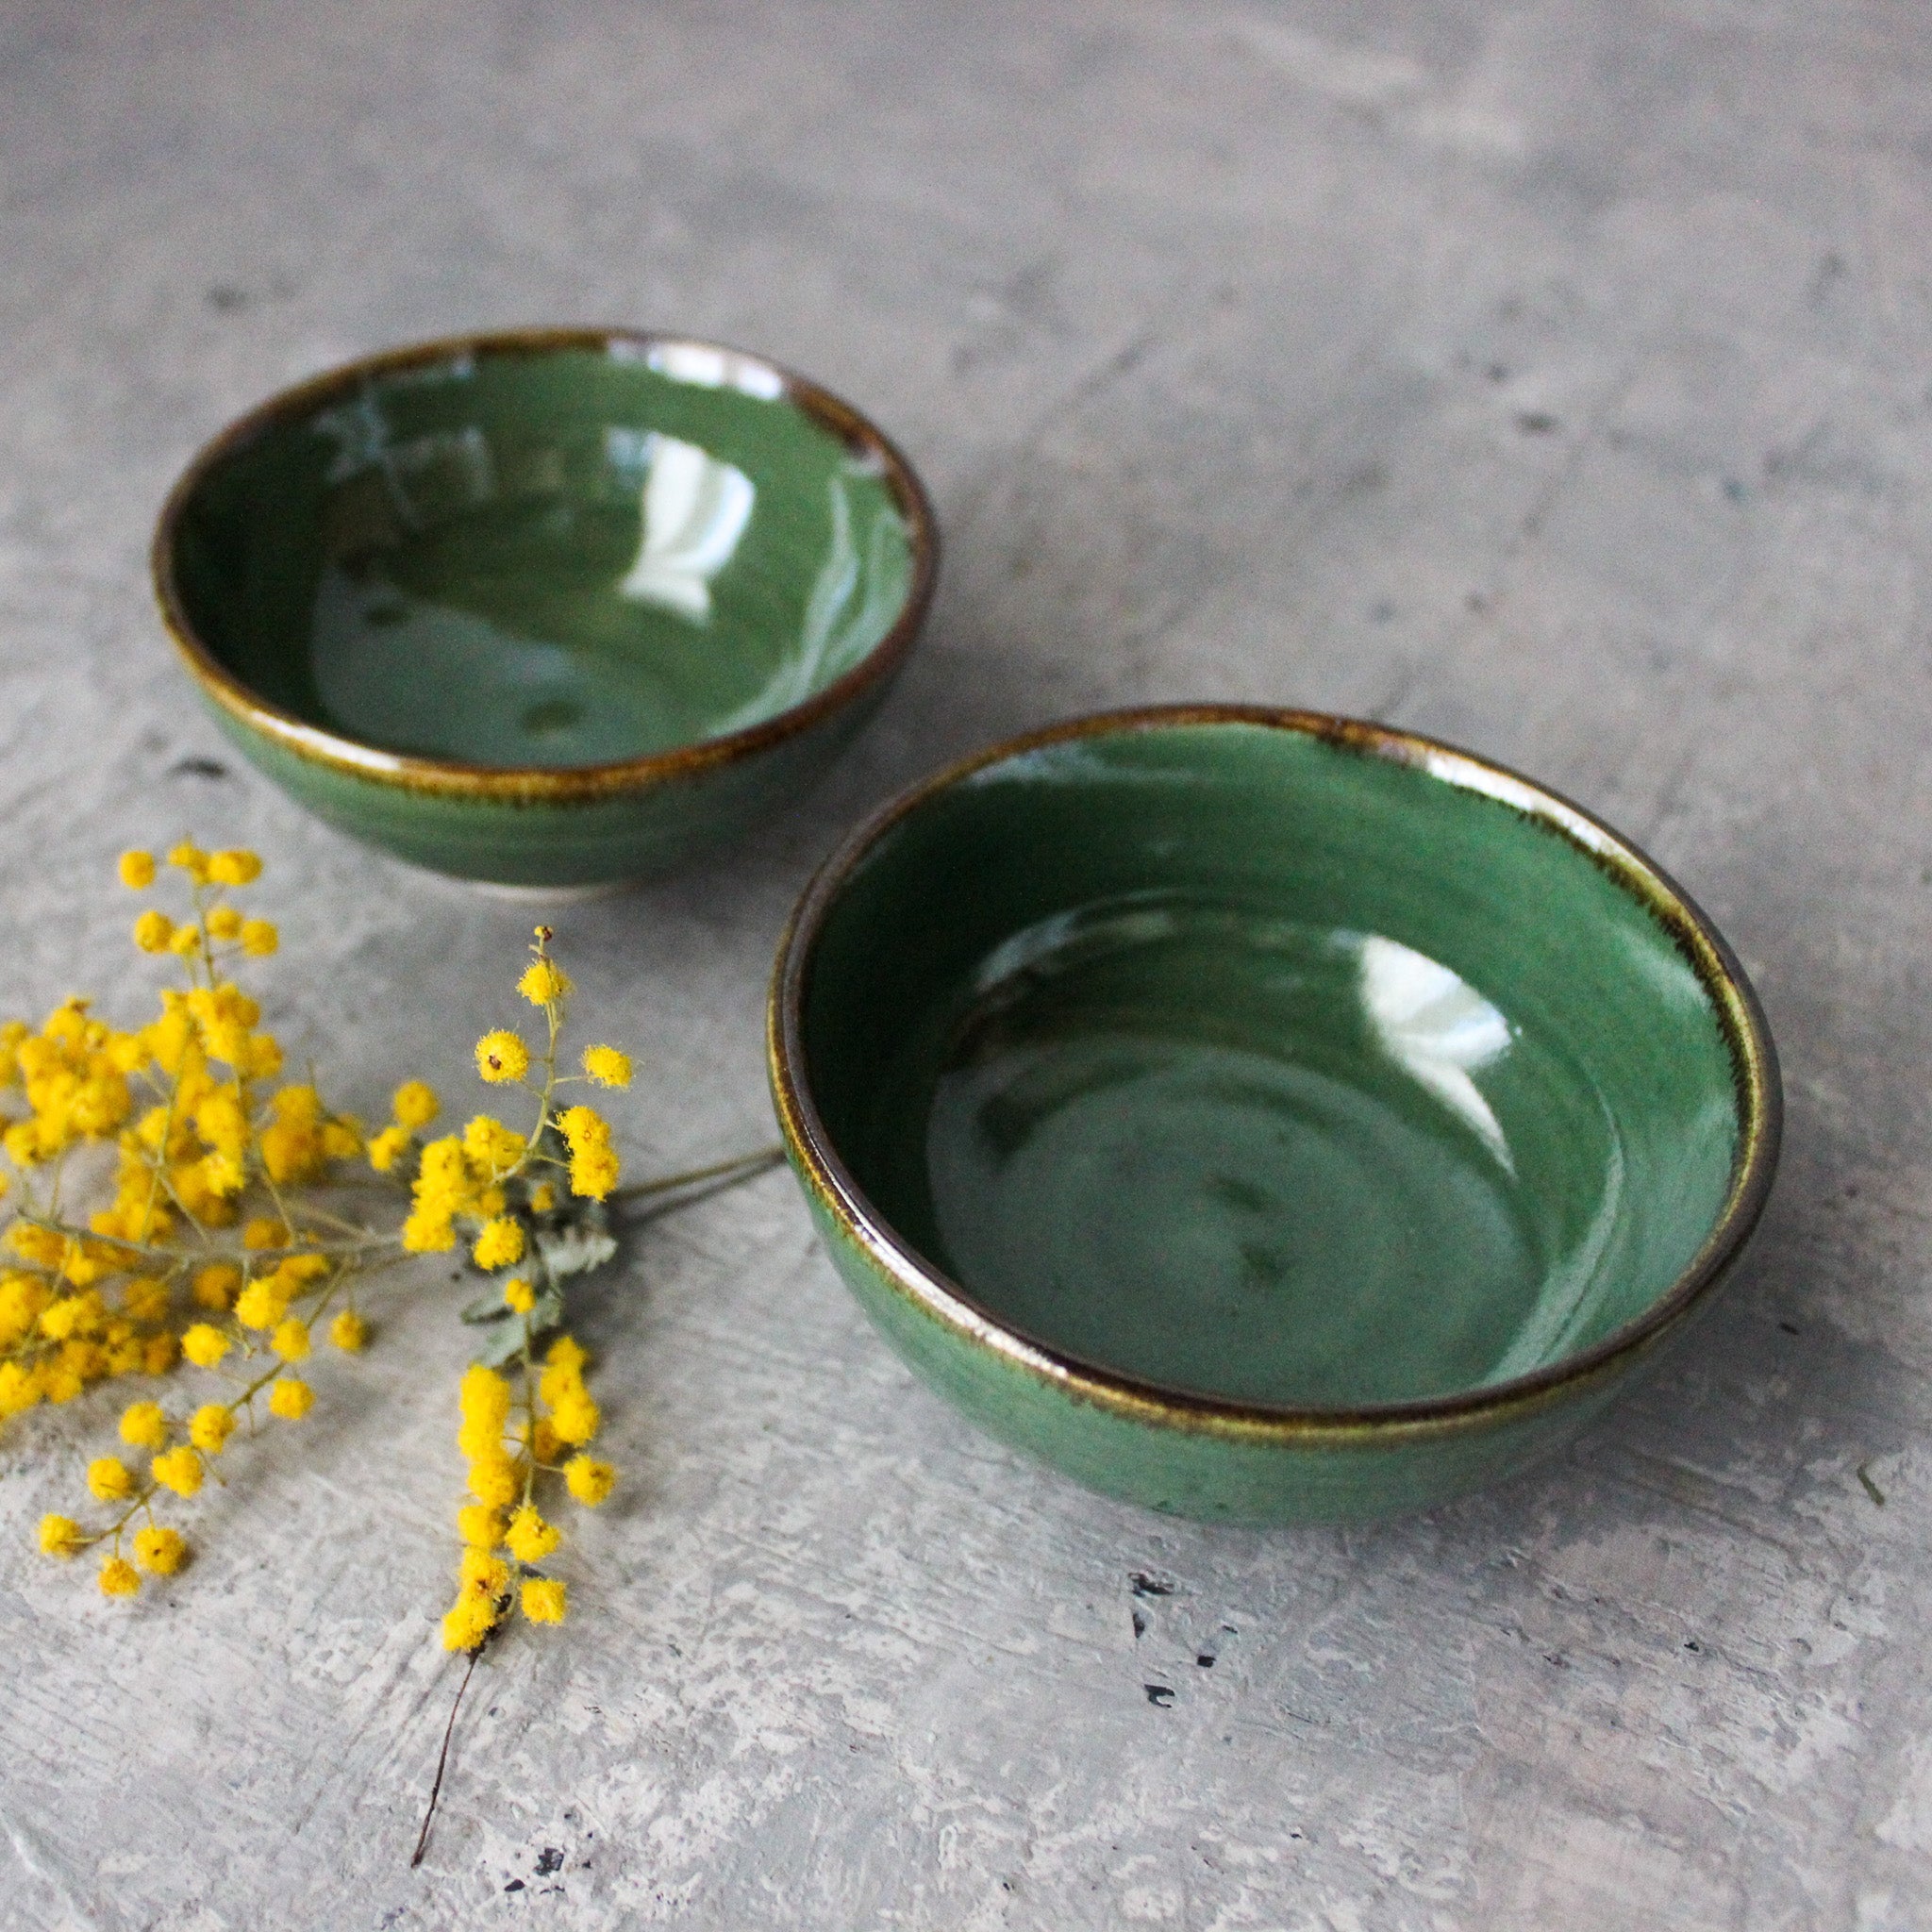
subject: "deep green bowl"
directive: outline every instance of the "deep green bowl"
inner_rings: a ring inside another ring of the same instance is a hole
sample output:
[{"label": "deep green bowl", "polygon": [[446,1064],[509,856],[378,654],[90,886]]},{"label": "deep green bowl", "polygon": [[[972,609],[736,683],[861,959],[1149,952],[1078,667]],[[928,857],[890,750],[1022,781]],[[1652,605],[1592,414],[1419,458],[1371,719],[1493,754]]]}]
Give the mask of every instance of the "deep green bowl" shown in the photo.
[{"label": "deep green bowl", "polygon": [[759,358],[702,342],[613,330],[552,329],[440,341],[373,357],[285,392],[247,415],[195,457],[167,502],[153,546],[154,581],[164,622],[227,736],[269,776],[338,827],[419,864],[467,878],[533,887],[591,886],[667,871],[728,840],[816,778],[873,711],[913,641],[934,588],[938,542],[928,502],[910,468],[882,435],[845,403]]},{"label": "deep green bowl", "polygon": [[1268,1521],[1355,1519],[1422,1507],[1507,1475],[1571,1437],[1726,1274],[1759,1216],[1775,1168],[1781,1102],[1774,1046],[1744,974],[1702,914],[1645,857],[1583,811],[1513,774],[1415,735],[1315,714],[1214,708],[1135,712],[1066,724],[987,753],[911,791],[855,833],[810,884],[781,946],[770,1008],[770,1076],[788,1149],[837,1267],[896,1350],[984,1426],[1101,1491],[1191,1516]]}]

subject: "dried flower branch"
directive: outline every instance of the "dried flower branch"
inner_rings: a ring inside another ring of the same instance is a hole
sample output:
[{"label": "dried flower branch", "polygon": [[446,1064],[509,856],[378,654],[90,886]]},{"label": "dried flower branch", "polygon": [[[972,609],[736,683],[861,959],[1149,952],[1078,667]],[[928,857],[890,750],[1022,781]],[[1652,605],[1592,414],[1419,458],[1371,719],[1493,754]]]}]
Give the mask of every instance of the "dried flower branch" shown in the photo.
[{"label": "dried flower branch", "polygon": [[[474,1654],[510,1613],[549,1624],[565,1615],[567,1585],[550,1572],[561,1533],[543,1512],[556,1495],[593,1507],[610,1492],[617,1472],[587,1453],[601,1418],[584,1380],[585,1353],[562,1329],[566,1280],[610,1258],[620,1162],[605,1118],[566,1090],[627,1087],[631,1060],[608,1043],[586,1048],[572,1074],[559,1061],[570,985],[541,926],[517,989],[543,1019],[537,1051],[511,1028],[487,1032],[475,1046],[478,1075],[531,1103],[525,1130],[480,1112],[459,1132],[424,1141],[440,1101],[420,1079],[396,1088],[391,1122],[373,1134],[325,1100],[314,1080],[282,1082],[283,1053],[232,972],[277,951],[276,928],[230,903],[262,870],[254,853],[179,844],[166,856],[191,904],[185,922],[151,905],[134,924],[139,949],[177,962],[186,984],[161,991],[158,1016],[136,1031],[116,1030],[77,996],[59,1005],[36,1032],[18,1020],[0,1026],[0,1100],[18,1091],[27,1111],[0,1121],[0,1421],[117,1377],[165,1377],[183,1360],[211,1384],[200,1400],[175,1407],[147,1396],[127,1405],[118,1425],[123,1449],[89,1464],[90,1519],[50,1512],[39,1525],[40,1549],[60,1559],[100,1550],[99,1588],[111,1598],[138,1594],[143,1574],[173,1575],[190,1557],[188,1538],[164,1517],[199,1491],[241,1428],[304,1418],[316,1398],[295,1368],[310,1359],[318,1331],[341,1353],[359,1353],[372,1334],[356,1298],[369,1276],[415,1256],[467,1246],[473,1263],[500,1281],[462,1311],[482,1344],[460,1387],[458,1444],[469,1465],[458,1599],[442,1622],[446,1645]],[[655,1199],[761,1173],[773,1157],[763,1154],[644,1183],[626,1193]],[[349,1210],[350,1181],[372,1181],[408,1206],[396,1227],[375,1226]],[[162,874],[152,855],[130,851],[119,862],[122,883],[144,893]]]}]

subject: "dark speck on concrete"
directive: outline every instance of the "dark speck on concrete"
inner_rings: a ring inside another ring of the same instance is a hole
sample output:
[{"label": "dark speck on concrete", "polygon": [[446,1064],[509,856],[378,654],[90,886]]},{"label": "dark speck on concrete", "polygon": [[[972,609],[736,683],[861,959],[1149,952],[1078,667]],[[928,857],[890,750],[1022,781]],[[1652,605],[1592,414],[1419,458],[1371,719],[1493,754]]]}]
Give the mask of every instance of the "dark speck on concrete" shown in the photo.
[{"label": "dark speck on concrete", "polygon": [[544,1847],[539,1857],[535,1866],[536,1874],[541,1876],[552,1874],[560,1869],[563,1863],[563,1853],[555,1847]]},{"label": "dark speck on concrete", "polygon": [[1176,1694],[1172,1688],[1162,1685],[1148,1683],[1143,1688],[1148,1703],[1159,1708],[1167,1708],[1173,1706]]},{"label": "dark speck on concrete", "polygon": [[1558,419],[1545,412],[1532,411],[1519,414],[1515,420],[1518,430],[1526,434],[1547,434],[1555,432],[1559,426]]},{"label": "dark speck on concrete", "polygon": [[1175,1586],[1170,1581],[1146,1572],[1131,1572],[1128,1576],[1133,1594],[1139,1597],[1160,1597],[1174,1595]]},{"label": "dark speck on concrete", "polygon": [[1138,1640],[1144,1635],[1148,1626],[1148,1620],[1142,1611],[1136,1607],[1130,1612],[1134,1636]]},{"label": "dark speck on concrete", "polygon": [[1198,1666],[1204,1668],[1212,1668],[1216,1661],[1215,1656],[1210,1653],[1204,1652],[1197,1655],[1195,1661]]},{"label": "dark speck on concrete", "polygon": [[1733,503],[1739,503],[1744,500],[1747,493],[1746,486],[1738,478],[1725,478],[1723,485],[1723,491],[1725,497]]},{"label": "dark speck on concrete", "polygon": [[525,1889],[524,1880],[517,1878],[508,1882],[503,1889],[506,1893],[512,1893],[521,1891]]},{"label": "dark speck on concrete", "polygon": [[215,758],[197,755],[180,758],[168,769],[168,775],[195,777],[212,780],[225,779],[230,775],[228,767]]}]

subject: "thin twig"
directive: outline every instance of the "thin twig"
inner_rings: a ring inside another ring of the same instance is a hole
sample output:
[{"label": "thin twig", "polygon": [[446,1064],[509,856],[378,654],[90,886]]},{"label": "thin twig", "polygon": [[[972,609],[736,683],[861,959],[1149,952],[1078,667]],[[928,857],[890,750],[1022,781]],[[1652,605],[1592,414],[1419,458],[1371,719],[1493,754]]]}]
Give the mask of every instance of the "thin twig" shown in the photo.
[{"label": "thin twig", "polygon": [[487,1634],[472,1653],[449,1716],[429,1798],[418,1840],[410,1862],[411,1870],[420,1866],[425,1855],[428,1837],[438,1806],[456,1721],[471,1678],[490,1638]]},{"label": "thin twig", "polygon": [[778,1164],[785,1158],[783,1146],[774,1144],[757,1152],[685,1172],[620,1189],[610,1198],[613,1206],[625,1206],[706,1181],[731,1175],[748,1179]]}]

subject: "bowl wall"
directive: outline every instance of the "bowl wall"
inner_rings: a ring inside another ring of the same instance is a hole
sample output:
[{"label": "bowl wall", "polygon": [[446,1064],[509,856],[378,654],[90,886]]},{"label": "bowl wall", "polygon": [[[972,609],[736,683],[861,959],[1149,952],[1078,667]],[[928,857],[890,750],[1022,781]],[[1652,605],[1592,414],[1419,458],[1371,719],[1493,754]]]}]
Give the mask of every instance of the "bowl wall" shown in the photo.
[{"label": "bowl wall", "polygon": [[258,765],[325,818],[415,861],[466,876],[532,885],[589,884],[661,871],[714,846],[815,777],[875,705],[910,643],[930,595],[937,549],[928,507],[904,460],[846,405],[757,358],[707,344],[616,332],[559,330],[481,338],[388,353],[275,397],[202,452],[164,509],[154,554],[162,613],[225,729]]},{"label": "bowl wall", "polygon": [[566,769],[634,758],[755,727],[824,690],[863,659],[902,614],[914,575],[908,523],[878,463],[844,442],[774,383],[759,392],[680,376],[675,345],[634,353],[578,346],[471,353],[386,371],[269,424],[209,467],[179,514],[175,568],[182,608],[211,654],[240,681],[293,717],[391,752],[509,769]]},{"label": "bowl wall", "polygon": [[[1389,1491],[1409,1501],[1486,1477],[1575,1425],[1714,1261],[1736,1252],[1740,1191],[1757,1195],[1775,1140],[1775,1074],[1754,1006],[1690,908],[1609,833],[1521,781],[1418,741],[1321,719],[1152,715],[1072,725],[896,808],[829,865],[801,910],[774,1000],[774,1075],[794,1154],[843,1270],[908,1356],[1008,1433],[1041,1400],[1048,1438],[1067,1428],[1068,1391],[1089,1375],[1167,1416],[1165,1456],[1238,1412],[1264,1418],[1241,1453],[1267,1458],[1286,1446],[1269,1415],[1349,1439],[1352,1456],[1422,1461]],[[1199,1510],[1212,1487],[1159,1465],[1144,1499]],[[1080,1461],[1088,1481],[1126,1468],[1117,1445]],[[1473,1430],[1443,1407],[1489,1411]]]}]

